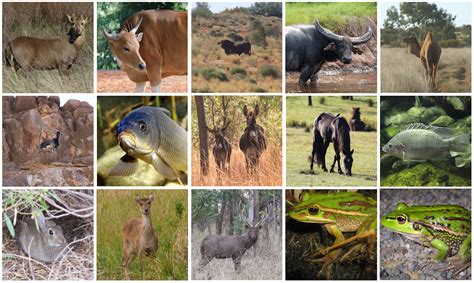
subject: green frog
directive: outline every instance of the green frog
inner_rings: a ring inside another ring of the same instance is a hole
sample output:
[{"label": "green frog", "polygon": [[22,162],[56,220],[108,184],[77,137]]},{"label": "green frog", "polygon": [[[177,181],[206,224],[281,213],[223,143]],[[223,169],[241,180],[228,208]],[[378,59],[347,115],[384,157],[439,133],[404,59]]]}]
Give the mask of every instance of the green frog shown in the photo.
[{"label": "green frog", "polygon": [[[374,257],[376,253],[377,204],[376,201],[359,193],[353,192],[333,192],[325,194],[320,193],[314,194],[307,194],[303,197],[303,201],[295,205],[287,214],[292,218],[300,222],[320,224],[335,238],[333,245],[320,251],[319,254],[325,256],[320,260],[323,264],[320,271],[319,276],[325,275],[329,279],[331,276],[331,265],[337,261],[341,262],[354,255],[363,251],[366,246],[370,257]],[[352,242],[356,242],[347,253],[341,256],[342,252],[342,248]],[[346,239],[343,232],[356,232],[355,236]],[[359,242],[363,239],[368,239],[368,245]]]},{"label": "green frog", "polygon": [[409,206],[405,203],[397,203],[395,210],[383,216],[381,222],[383,226],[425,246],[436,248],[437,252],[435,259],[442,261],[451,256],[458,255],[464,263],[471,260],[471,212],[463,207],[455,205],[412,206]]}]

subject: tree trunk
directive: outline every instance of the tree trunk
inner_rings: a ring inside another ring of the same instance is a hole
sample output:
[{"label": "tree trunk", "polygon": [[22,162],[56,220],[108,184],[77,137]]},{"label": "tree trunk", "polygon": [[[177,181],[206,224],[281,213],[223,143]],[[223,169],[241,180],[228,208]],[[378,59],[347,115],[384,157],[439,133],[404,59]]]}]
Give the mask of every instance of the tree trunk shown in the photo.
[{"label": "tree trunk", "polygon": [[[269,213],[270,200],[270,196],[267,194],[265,198],[265,212],[267,216]],[[269,243],[269,226],[268,221],[265,221],[264,225],[265,233],[265,238]]]},{"label": "tree trunk", "polygon": [[199,133],[200,160],[200,170],[202,175],[208,175],[209,171],[209,161],[208,142],[207,129],[206,131],[207,126],[205,118],[204,102],[202,96],[196,95],[195,99],[197,114]]},{"label": "tree trunk", "polygon": [[211,235],[212,233],[212,231],[210,221],[208,221],[207,224],[208,231],[208,235]]},{"label": "tree trunk", "polygon": [[278,228],[278,239],[281,239],[282,235],[282,219],[283,221],[282,214],[283,209],[282,206],[282,198],[283,194],[281,192],[277,197],[278,207],[277,211],[277,216],[278,222],[277,220]]},{"label": "tree trunk", "polygon": [[[260,220],[259,213],[259,190],[254,190],[253,193],[254,197],[253,198],[253,209],[254,219],[252,224],[254,225],[255,224]],[[254,246],[254,256],[258,255],[257,254],[257,246],[259,245],[259,241],[257,241]]]},{"label": "tree trunk", "polygon": [[223,203],[222,201],[221,210],[218,217],[216,224],[216,235],[221,235],[222,233],[223,222],[224,218],[226,205],[226,201],[224,199]]},{"label": "tree trunk", "polygon": [[312,97],[310,96],[308,96],[308,106],[312,106]]},{"label": "tree trunk", "polygon": [[234,211],[235,193],[235,192],[233,189],[231,192],[231,198],[229,201],[229,235],[233,235],[234,233],[234,216],[233,218]]},{"label": "tree trunk", "polygon": [[277,197],[275,194],[273,197],[273,208],[272,212],[274,229],[276,231],[274,231],[277,236],[278,232],[278,210]]}]

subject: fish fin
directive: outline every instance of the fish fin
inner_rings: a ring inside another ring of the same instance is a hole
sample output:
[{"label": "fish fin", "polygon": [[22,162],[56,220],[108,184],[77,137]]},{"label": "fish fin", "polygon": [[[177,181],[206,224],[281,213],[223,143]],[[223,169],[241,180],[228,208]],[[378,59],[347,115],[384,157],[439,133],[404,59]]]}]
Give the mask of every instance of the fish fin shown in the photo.
[{"label": "fish fin", "polygon": [[453,146],[451,150],[453,152],[464,152],[469,149],[470,145],[470,135],[466,134],[462,134],[460,135],[459,135],[450,139],[450,142],[451,140]]},{"label": "fish fin", "polygon": [[137,159],[129,155],[124,155],[110,171],[108,175],[109,176],[130,176],[134,174],[137,170],[139,165]]},{"label": "fish fin", "polygon": [[167,116],[171,117],[171,114],[169,110],[165,108],[160,107],[159,109],[163,111]]},{"label": "fish fin", "polygon": [[431,131],[438,134],[439,135],[443,138],[446,139],[446,138],[450,138],[453,136],[453,132],[454,131],[449,128],[433,126],[426,125],[422,123],[414,123],[407,125],[404,130],[411,130],[418,129]]},{"label": "fish fin", "polygon": [[156,153],[152,155],[152,162],[153,166],[157,172],[166,178],[166,179],[173,180],[177,179],[177,175],[171,166],[170,166],[160,157],[159,157]]}]

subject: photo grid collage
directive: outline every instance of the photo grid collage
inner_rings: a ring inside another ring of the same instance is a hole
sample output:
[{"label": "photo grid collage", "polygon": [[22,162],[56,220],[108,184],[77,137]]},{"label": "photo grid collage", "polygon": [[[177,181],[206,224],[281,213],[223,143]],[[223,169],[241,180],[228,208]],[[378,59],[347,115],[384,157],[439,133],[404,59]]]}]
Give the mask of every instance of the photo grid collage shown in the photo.
[{"label": "photo grid collage", "polygon": [[2,143],[2,281],[148,281],[167,280],[194,281],[267,280],[271,282],[345,280],[379,281],[388,280],[471,280],[472,140],[471,124],[472,98],[472,1],[417,2],[383,1],[302,1],[216,2],[124,2],[120,1],[2,2]]}]

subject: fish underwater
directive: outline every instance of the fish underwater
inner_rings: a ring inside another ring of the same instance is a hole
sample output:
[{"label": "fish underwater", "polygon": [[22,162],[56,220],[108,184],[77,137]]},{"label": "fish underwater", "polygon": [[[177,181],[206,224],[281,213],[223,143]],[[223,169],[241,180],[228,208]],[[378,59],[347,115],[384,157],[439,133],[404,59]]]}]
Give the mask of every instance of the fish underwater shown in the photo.
[{"label": "fish underwater", "polygon": [[137,170],[139,165],[138,159],[152,165],[157,172],[168,180],[177,180],[182,183],[180,178],[183,174],[187,175],[187,132],[174,121],[170,117],[168,109],[145,106],[136,109],[131,112],[117,125],[116,134],[119,145],[125,153],[125,154],[111,170],[108,176],[129,176],[134,174]]},{"label": "fish underwater", "polygon": [[450,128],[430,126],[420,123],[414,123],[409,125],[403,130],[397,134],[386,144],[382,148],[383,151],[399,158],[405,161],[416,161],[420,162],[430,160],[446,160],[451,157],[455,157],[469,150],[470,146],[470,135],[466,134],[462,134],[456,135]]}]

